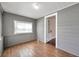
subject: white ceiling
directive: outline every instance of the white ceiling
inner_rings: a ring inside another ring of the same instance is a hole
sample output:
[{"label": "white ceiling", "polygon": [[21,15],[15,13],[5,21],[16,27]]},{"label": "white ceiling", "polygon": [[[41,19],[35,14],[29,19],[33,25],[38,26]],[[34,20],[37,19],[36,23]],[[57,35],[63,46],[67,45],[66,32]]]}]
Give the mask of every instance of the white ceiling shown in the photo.
[{"label": "white ceiling", "polygon": [[3,8],[4,11],[9,12],[11,13],[20,15],[32,18],[37,19],[39,18],[47,15],[55,12],[62,9],[70,6],[76,4],[76,2],[37,2],[39,5],[39,9],[38,10],[34,9],[35,8],[31,5],[35,2],[1,2],[1,4]]}]

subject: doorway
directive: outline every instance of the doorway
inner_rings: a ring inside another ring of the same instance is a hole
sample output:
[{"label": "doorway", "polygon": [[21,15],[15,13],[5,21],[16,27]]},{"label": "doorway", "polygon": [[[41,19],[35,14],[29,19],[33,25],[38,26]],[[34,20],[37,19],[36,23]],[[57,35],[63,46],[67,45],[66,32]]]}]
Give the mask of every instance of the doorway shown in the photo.
[{"label": "doorway", "polygon": [[45,42],[46,43],[53,45],[55,47],[57,47],[57,13],[56,13],[49,15],[45,17],[45,40],[44,38]]}]

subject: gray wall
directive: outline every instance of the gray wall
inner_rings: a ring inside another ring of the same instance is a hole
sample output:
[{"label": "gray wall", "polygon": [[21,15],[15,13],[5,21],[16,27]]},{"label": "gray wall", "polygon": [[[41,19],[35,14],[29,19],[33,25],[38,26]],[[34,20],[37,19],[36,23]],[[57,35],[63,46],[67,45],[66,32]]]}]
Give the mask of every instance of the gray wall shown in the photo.
[{"label": "gray wall", "polygon": [[[5,37],[5,47],[13,45],[20,43],[25,42],[36,39],[36,21],[37,20],[26,17],[21,16],[9,13],[4,12],[3,15],[3,34]],[[33,22],[33,33],[29,33],[21,34],[16,34],[15,36],[14,31],[14,20],[24,21],[27,22],[28,21],[29,22]]]},{"label": "gray wall", "polygon": [[3,52],[3,44],[2,33],[2,13],[3,11],[1,5],[0,6],[0,57],[2,52]]},{"label": "gray wall", "polygon": [[2,15],[0,11],[0,56],[3,50],[3,44],[2,33]]},{"label": "gray wall", "polygon": [[37,37],[38,41],[40,41],[44,42],[44,17],[43,17],[37,20]]},{"label": "gray wall", "polygon": [[74,5],[70,7],[64,9],[58,12],[58,17],[57,30],[57,47],[60,49],[64,50],[73,54],[79,56],[79,4],[75,5]]}]

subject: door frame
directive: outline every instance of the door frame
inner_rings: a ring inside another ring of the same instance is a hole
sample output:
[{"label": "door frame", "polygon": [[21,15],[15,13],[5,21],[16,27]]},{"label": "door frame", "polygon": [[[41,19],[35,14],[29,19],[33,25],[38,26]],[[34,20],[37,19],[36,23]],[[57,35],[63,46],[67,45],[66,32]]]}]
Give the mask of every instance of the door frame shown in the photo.
[{"label": "door frame", "polygon": [[55,41],[56,46],[55,46],[57,49],[57,12],[52,14],[51,14],[44,17],[44,43],[47,43],[46,39],[47,40],[46,36],[47,38],[47,32],[46,34],[47,29],[45,29],[49,27],[47,26],[48,24],[47,18],[52,16],[56,16],[56,43]]}]

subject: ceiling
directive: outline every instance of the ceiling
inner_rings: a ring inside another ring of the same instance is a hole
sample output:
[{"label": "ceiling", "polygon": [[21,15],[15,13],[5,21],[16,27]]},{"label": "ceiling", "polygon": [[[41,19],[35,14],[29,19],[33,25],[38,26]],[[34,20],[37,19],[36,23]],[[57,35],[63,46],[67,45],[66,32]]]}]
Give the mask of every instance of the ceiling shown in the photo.
[{"label": "ceiling", "polygon": [[33,3],[35,2],[1,2],[1,4],[3,8],[4,11],[9,12],[15,14],[24,16],[32,18],[37,19],[39,18],[47,15],[55,12],[64,8],[68,7],[77,3],[78,2],[37,2],[38,6],[39,4],[39,9],[37,10],[33,7]]}]

